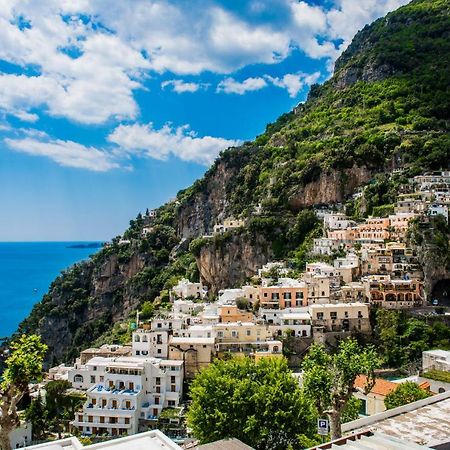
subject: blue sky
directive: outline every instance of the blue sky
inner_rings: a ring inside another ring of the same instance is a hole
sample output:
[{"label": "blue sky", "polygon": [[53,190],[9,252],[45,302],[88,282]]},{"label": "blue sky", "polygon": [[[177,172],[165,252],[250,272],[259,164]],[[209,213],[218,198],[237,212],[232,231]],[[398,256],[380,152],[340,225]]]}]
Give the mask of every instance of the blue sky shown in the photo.
[{"label": "blue sky", "polygon": [[120,0],[45,0],[37,2],[10,0],[0,4],[0,241],[108,239],[122,232],[139,211],[158,206],[200,177],[222,149],[253,138],[262,132],[267,124],[305,99],[311,84],[323,82],[329,77],[335,60],[346,47],[355,33],[366,24],[407,2],[403,0],[238,0]]}]

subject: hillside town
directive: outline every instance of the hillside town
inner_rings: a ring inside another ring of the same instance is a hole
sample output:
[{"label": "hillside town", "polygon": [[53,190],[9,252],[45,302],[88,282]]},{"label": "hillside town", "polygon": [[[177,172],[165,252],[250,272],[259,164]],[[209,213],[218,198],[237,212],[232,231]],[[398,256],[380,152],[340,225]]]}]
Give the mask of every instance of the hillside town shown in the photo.
[{"label": "hillside town", "polygon": [[[199,372],[217,359],[245,357],[258,361],[264,358],[280,358],[287,356],[292,367],[299,367],[302,358],[314,342],[334,346],[345,337],[371,335],[371,312],[378,309],[403,310],[418,314],[434,313],[437,306],[448,306],[447,292],[439,300],[424,289],[423,272],[416,253],[409,243],[408,229],[413,220],[425,227],[431,217],[441,216],[447,222],[450,203],[450,172],[442,173],[415,177],[409,192],[399,195],[393,213],[382,217],[371,217],[358,222],[339,210],[316,209],[316,214],[323,224],[323,236],[313,240],[305,270],[300,274],[293,272],[286,261],[269,261],[244,285],[220,290],[216,295],[211,295],[203,282],[180,279],[170,292],[170,308],[157,310],[153,317],[142,320],[139,311],[131,325],[131,343],[124,345],[111,344],[83,350],[72,366],[60,365],[49,369],[46,380],[32,387],[33,396],[42,396],[49,381],[68,380],[73,391],[85,396],[83,406],[70,421],[70,429],[83,436],[129,436],[159,428],[187,448],[197,448],[184,423],[187,387]],[[383,399],[402,382],[412,381],[428,393],[441,394],[449,391],[450,383],[435,373],[450,373],[450,352],[442,350],[423,351],[421,366],[413,370],[408,377],[391,380],[377,378],[370,392],[364,392],[365,378],[363,374],[355,380],[353,395],[361,401],[360,418],[382,413],[387,410]],[[223,233],[243,226],[243,221],[231,218],[214,227],[214,233]],[[22,446],[24,441],[31,442],[30,430],[22,427],[23,434],[18,432],[13,447]],[[303,373],[297,372],[295,376],[301,386]],[[142,232],[147,233],[147,225]]]}]

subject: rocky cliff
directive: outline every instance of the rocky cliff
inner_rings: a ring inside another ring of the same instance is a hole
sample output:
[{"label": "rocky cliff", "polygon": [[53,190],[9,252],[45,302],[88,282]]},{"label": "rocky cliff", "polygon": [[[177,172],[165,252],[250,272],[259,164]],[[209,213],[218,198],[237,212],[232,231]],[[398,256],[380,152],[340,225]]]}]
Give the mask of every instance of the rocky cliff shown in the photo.
[{"label": "rocky cliff", "polygon": [[[363,29],[337,62],[335,75],[322,86],[313,86],[306,103],[283,115],[252,142],[224,151],[203,178],[178,194],[176,200],[159,208],[155,219],[136,217],[122,236],[131,243],[120,243],[117,237],[88,262],[76,265],[56,279],[49,291],[19,328],[19,332],[39,332],[49,346],[48,363],[73,359],[81,349],[90,345],[97,339],[118,340],[113,324],[125,320],[144,302],[164,303],[167,299],[167,291],[179,277],[202,278],[210,285],[212,291],[237,283],[254,274],[258,266],[273,258],[292,258],[293,264],[301,265],[305,243],[316,229],[315,219],[303,209],[318,204],[344,202],[359,186],[372,181],[373,176],[402,166],[404,179],[425,170],[447,167],[450,160],[450,92],[450,34],[449,3],[444,0],[416,0]],[[246,219],[246,227],[225,239],[205,240],[200,237],[210,232],[214,225],[231,215]],[[381,192],[370,199],[372,207],[382,204],[384,196]],[[153,231],[143,236],[143,225],[150,225]]]}]

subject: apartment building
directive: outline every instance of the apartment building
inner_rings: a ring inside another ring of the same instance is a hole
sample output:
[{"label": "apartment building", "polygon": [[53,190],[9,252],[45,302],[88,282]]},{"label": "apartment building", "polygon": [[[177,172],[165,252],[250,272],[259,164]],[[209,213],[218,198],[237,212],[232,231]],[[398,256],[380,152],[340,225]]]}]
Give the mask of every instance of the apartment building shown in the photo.
[{"label": "apartment building", "polygon": [[391,275],[371,275],[373,276],[364,277],[362,281],[365,287],[366,295],[373,306],[380,306],[387,309],[402,309],[422,306],[424,299],[423,286],[422,282],[416,279],[391,279]]},{"label": "apartment building", "polygon": [[219,318],[218,322],[222,323],[235,322],[252,322],[254,317],[252,312],[241,310],[235,305],[223,305],[218,307],[218,314]]},{"label": "apartment building", "polygon": [[307,338],[311,337],[312,332],[311,323],[311,318],[306,308],[298,308],[300,309],[281,310],[275,320],[271,320],[271,324],[269,325],[269,329],[274,337],[279,337],[288,333],[292,336],[297,337]]},{"label": "apartment building", "polygon": [[87,399],[82,411],[77,413],[72,425],[82,433],[87,435],[108,434],[114,436],[138,433],[140,425],[145,426],[156,420],[162,409],[166,407],[178,407],[181,398],[183,378],[183,361],[172,361],[153,358],[131,357],[109,358],[96,357],[90,360],[84,371],[79,375],[87,378],[96,377],[97,381],[87,389]]},{"label": "apartment building", "polygon": [[333,263],[335,268],[339,271],[340,279],[345,283],[349,283],[355,280],[360,274],[360,264],[359,257],[353,253],[349,253],[345,256],[336,258]]},{"label": "apartment building", "polygon": [[369,318],[369,305],[365,303],[343,303],[340,304],[310,305],[309,310],[313,329],[319,329],[325,332],[338,332],[356,330],[365,333],[371,330]]},{"label": "apartment building", "polygon": [[184,375],[187,379],[191,379],[203,368],[208,366],[212,361],[215,354],[215,341],[214,337],[202,337],[196,336],[194,337],[171,337],[169,343],[169,356],[170,360],[182,361],[184,364]]},{"label": "apartment building", "polygon": [[332,289],[335,289],[336,283],[336,277],[329,277],[325,275],[317,275],[309,273],[305,273],[302,280],[306,283],[307,287],[308,296],[307,297],[307,305],[316,304],[321,304],[330,303],[331,293]]},{"label": "apartment building", "polygon": [[213,229],[214,234],[217,234],[226,232],[235,229],[239,228],[245,225],[245,221],[241,219],[237,219],[233,217],[228,217],[220,224],[216,224]]},{"label": "apartment building", "polygon": [[354,226],[355,222],[347,217],[344,213],[334,213],[332,214],[325,214],[323,217],[324,227],[329,230],[342,230],[350,228]]},{"label": "apartment building", "polygon": [[184,299],[189,298],[203,298],[207,295],[207,291],[201,282],[191,282],[186,279],[181,279],[176,286],[173,287],[171,293],[172,297]]},{"label": "apartment building", "polygon": [[341,241],[337,239],[332,239],[327,237],[318,238],[314,239],[312,252],[313,254],[330,256],[341,248]]},{"label": "apartment building", "polygon": [[338,288],[341,282],[340,275],[339,271],[332,265],[320,262],[316,262],[312,263],[306,263],[306,271],[302,279],[311,279],[312,276],[320,276],[327,277],[330,281],[330,288]]},{"label": "apartment building", "polygon": [[220,323],[215,325],[214,329],[216,333],[216,351],[219,357],[229,352],[245,355],[252,355],[256,351],[271,352],[275,354],[281,354],[282,350],[282,343],[278,341],[273,341],[271,331],[267,325],[257,324],[253,322],[238,322],[234,323]]},{"label": "apartment building", "polygon": [[96,356],[108,358],[106,357],[130,356],[132,354],[132,350],[131,346],[127,345],[124,346],[120,345],[111,345],[105,344],[98,348],[91,348],[81,351],[79,359],[81,364],[86,364],[86,362]]},{"label": "apartment building", "polygon": [[277,283],[271,286],[263,286],[259,287],[259,294],[260,304],[262,308],[284,309],[294,307],[307,306],[308,298],[308,288],[306,282],[290,279],[279,279]]},{"label": "apartment building", "polygon": [[132,333],[132,350],[133,356],[140,357],[152,357],[166,359],[168,356],[169,329],[149,329],[151,330],[143,329],[139,329]]}]

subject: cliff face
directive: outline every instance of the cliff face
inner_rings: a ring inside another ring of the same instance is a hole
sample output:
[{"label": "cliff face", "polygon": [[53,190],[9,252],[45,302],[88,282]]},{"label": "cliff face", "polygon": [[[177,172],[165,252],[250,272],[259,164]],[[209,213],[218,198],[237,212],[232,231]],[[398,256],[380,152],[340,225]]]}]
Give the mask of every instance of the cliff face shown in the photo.
[{"label": "cliff face", "polygon": [[362,167],[354,166],[354,167],[340,171],[321,172],[317,180],[309,183],[304,186],[299,186],[290,198],[289,203],[294,210],[299,210],[303,208],[319,204],[323,204],[342,203],[353,193],[361,186],[367,183],[373,177],[373,172],[366,167]]},{"label": "cliff face", "polygon": [[[283,115],[252,142],[224,151],[202,179],[178,194],[176,200],[158,209],[156,219],[137,217],[123,235],[131,244],[119,244],[118,238],[87,262],[75,266],[56,279],[49,291],[19,328],[19,332],[39,332],[49,346],[48,363],[72,360],[80,350],[89,346],[98,338],[112,332],[113,324],[125,320],[145,301],[165,301],[168,289],[178,277],[194,279],[200,275],[213,292],[242,282],[270,259],[302,254],[302,241],[314,225],[303,209],[313,205],[343,202],[360,186],[371,181],[374,175],[401,167],[405,177],[427,170],[447,167],[450,160],[450,96],[448,90],[450,83],[450,9],[447,0],[413,0],[410,4],[363,28],[337,62],[335,75],[322,86],[312,86],[308,101]],[[189,250],[191,241],[211,232],[214,225],[231,215],[246,219],[249,226],[226,239],[205,240],[195,253]],[[148,221],[154,230],[143,236],[142,230]],[[377,206],[382,194],[371,199],[372,206]],[[256,205],[263,215],[254,217]],[[423,261],[432,267],[432,257]]]},{"label": "cliff face", "polygon": [[211,287],[211,293],[215,295],[220,289],[238,286],[242,285],[248,278],[254,276],[259,268],[273,258],[273,252],[270,243],[263,236],[259,236],[255,241],[250,235],[231,234],[228,239],[212,240],[201,248],[197,261],[201,278],[204,283]]}]

